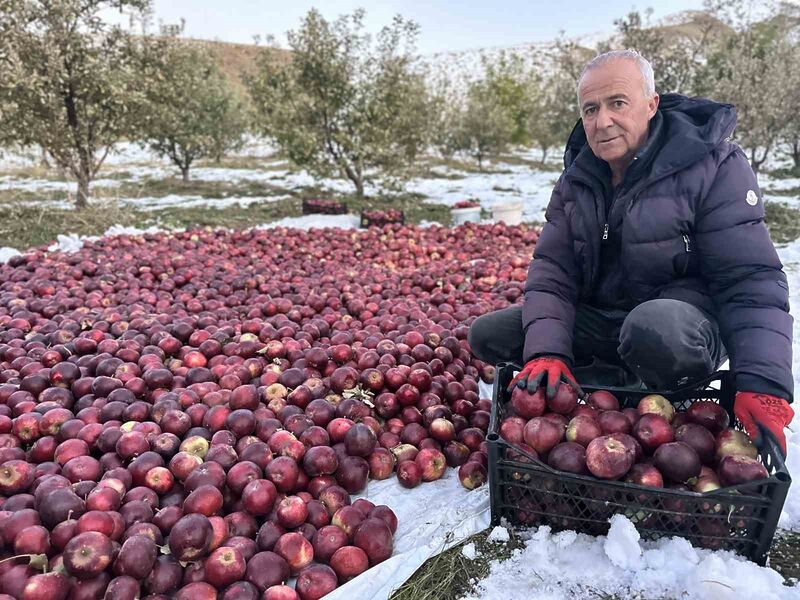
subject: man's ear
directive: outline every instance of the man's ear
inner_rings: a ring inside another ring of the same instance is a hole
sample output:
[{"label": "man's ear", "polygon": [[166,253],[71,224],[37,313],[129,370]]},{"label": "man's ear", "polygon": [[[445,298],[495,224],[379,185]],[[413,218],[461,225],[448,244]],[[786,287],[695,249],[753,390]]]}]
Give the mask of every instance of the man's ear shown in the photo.
[{"label": "man's ear", "polygon": [[648,105],[649,119],[651,119],[655,114],[658,108],[660,98],[658,94],[654,94],[648,101]]}]

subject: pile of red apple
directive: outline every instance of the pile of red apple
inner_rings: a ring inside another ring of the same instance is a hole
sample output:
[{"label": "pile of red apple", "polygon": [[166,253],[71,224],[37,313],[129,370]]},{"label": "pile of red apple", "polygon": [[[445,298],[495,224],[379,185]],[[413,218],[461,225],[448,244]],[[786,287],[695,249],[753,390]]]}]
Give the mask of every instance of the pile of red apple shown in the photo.
[{"label": "pile of red apple", "polygon": [[362,224],[366,226],[375,226],[382,227],[391,224],[404,224],[404,215],[403,211],[396,209],[373,209],[371,210],[363,210],[361,214],[362,218]]},{"label": "pile of red apple", "polygon": [[75,598],[317,598],[391,556],[397,520],[390,508],[350,497],[365,490],[368,480],[397,476],[405,487],[441,478],[447,465],[459,468],[463,484],[470,489],[485,481],[490,400],[478,398],[478,380],[492,381],[493,369],[472,357],[467,340],[468,326],[476,317],[520,300],[528,260],[538,233],[526,227],[466,225],[457,229],[398,226],[360,231],[275,229],[227,232],[198,230],[170,235],[122,236],[91,242],[74,254],[50,253],[41,247],[0,266],[0,594],[23,600]]},{"label": "pile of red apple", "polygon": [[746,483],[767,478],[769,473],[758,459],[758,451],[745,433],[730,428],[728,413],[714,401],[696,401],[684,412],[677,412],[664,396],[653,394],[643,397],[636,407],[622,408],[614,394],[602,390],[591,393],[585,403],[579,403],[577,395],[570,386],[562,383],[553,399],[547,399],[542,388],[531,394],[525,389],[514,388],[499,433],[507,441],[524,450],[525,454],[512,451],[511,457],[524,460],[537,459],[560,471],[591,476],[605,480],[622,480],[642,486],[708,492],[722,487]]}]

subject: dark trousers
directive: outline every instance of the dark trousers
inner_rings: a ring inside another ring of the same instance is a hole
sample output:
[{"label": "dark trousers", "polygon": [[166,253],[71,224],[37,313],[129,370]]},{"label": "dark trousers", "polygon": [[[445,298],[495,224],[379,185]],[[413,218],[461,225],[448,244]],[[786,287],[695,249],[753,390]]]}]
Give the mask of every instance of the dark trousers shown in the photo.
[{"label": "dark trousers", "polygon": [[[716,322],[697,307],[685,302],[669,299],[657,299],[642,303],[629,312],[598,308],[583,304],[577,305],[573,337],[574,374],[579,383],[602,385],[641,385],[654,390],[672,390],[703,378],[715,371],[727,357]],[[515,306],[481,316],[473,322],[468,335],[473,354],[486,363],[514,362],[522,365],[524,341],[521,306]]]}]

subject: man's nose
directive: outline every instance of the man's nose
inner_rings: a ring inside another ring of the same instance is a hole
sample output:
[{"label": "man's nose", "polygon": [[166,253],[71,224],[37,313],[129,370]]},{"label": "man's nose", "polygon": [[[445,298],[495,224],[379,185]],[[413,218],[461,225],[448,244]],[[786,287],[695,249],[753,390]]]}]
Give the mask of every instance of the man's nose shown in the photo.
[{"label": "man's nose", "polygon": [[613,124],[612,114],[610,110],[602,106],[598,108],[597,123],[598,128],[604,129],[612,126]]}]

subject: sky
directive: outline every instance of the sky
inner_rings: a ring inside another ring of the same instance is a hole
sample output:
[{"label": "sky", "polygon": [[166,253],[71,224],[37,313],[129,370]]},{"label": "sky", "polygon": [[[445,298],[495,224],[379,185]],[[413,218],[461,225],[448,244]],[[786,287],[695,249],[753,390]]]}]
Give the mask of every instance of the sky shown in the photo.
[{"label": "sky", "polygon": [[301,0],[154,0],[155,20],[169,24],[186,20],[185,35],[196,38],[253,44],[254,36],[272,35],[285,47],[285,31],[297,28],[301,18],[310,8],[315,7],[329,20],[359,8],[365,8],[367,29],[376,32],[397,14],[416,21],[421,27],[417,50],[422,54],[482,48],[513,46],[518,44],[553,40],[563,30],[568,37],[574,37],[614,32],[613,21],[635,8],[642,11],[652,6],[654,19],[685,10],[704,8],[702,0],[658,0],[637,4],[629,0],[571,0],[567,2],[548,0],[461,0],[457,1],[419,0],[318,0],[314,2]]}]

